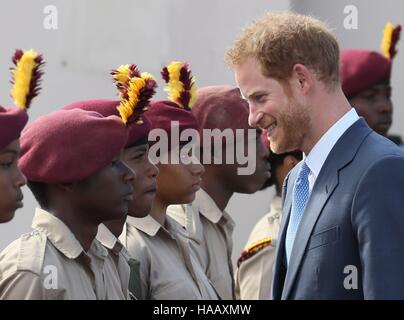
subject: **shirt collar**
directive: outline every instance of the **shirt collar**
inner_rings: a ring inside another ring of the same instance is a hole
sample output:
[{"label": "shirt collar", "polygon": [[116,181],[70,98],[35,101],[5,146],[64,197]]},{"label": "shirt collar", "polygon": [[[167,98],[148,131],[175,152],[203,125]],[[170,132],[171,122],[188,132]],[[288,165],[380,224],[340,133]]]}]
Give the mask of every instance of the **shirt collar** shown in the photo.
[{"label": "shirt collar", "polygon": [[332,149],[339,139],[345,132],[348,128],[354,124],[359,118],[359,117],[354,108],[353,108],[348,112],[335,123],[321,138],[316,144],[310,152],[305,158],[306,163],[310,170],[312,174],[316,177],[319,175],[320,171],[328,156]]},{"label": "shirt collar", "polygon": [[209,195],[205,190],[201,189],[196,192],[196,196],[194,202],[193,202],[197,207],[200,213],[213,223],[218,223],[223,217],[231,224],[229,225],[234,225],[234,221],[225,211],[221,211],[218,207],[213,199]]},{"label": "shirt collar", "polygon": [[98,232],[96,237],[99,242],[105,247],[113,252],[118,255],[123,249],[123,245],[121,243],[115,236],[104,224],[100,224],[98,228]]},{"label": "shirt collar", "polygon": [[145,216],[147,217],[142,218],[138,218],[130,216],[127,216],[127,218],[126,222],[130,225],[138,229],[152,237],[156,235],[161,226],[158,222],[149,215]]},{"label": "shirt collar", "polygon": [[130,216],[127,217],[127,223],[132,226],[152,237],[156,235],[160,229],[171,237],[173,232],[181,232],[176,228],[176,224],[174,220],[168,216],[166,216],[166,223],[165,227],[164,227],[150,215],[143,218],[138,218]]},{"label": "shirt collar", "polygon": [[[86,254],[86,253],[80,243],[75,236],[63,222],[55,216],[43,209],[37,208],[32,223],[32,228],[44,233],[52,244],[69,259],[75,259],[83,253]],[[104,256],[107,254],[95,239],[94,240],[89,251],[94,251],[95,254],[99,256]]]}]

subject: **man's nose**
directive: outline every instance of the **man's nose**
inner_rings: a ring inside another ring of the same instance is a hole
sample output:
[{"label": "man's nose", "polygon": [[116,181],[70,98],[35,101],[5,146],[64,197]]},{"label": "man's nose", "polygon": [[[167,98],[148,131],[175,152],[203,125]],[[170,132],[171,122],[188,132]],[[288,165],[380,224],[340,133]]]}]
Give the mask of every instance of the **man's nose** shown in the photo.
[{"label": "man's nose", "polygon": [[249,104],[249,114],[248,121],[250,126],[253,127],[257,127],[257,126],[259,122],[262,117],[262,112],[259,112],[256,107],[252,104]]},{"label": "man's nose", "polygon": [[392,103],[390,99],[382,99],[384,100],[379,100],[378,104],[379,102],[378,108],[381,112],[386,113],[392,113],[393,111],[393,107]]}]

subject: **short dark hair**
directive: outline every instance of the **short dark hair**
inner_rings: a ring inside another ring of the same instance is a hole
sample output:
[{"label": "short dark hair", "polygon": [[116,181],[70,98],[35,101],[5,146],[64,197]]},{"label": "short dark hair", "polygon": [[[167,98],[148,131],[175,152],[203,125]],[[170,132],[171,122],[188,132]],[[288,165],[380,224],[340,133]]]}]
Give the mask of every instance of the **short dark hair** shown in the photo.
[{"label": "short dark hair", "polygon": [[47,184],[41,182],[27,181],[27,185],[31,191],[42,209],[48,209],[49,207],[48,197],[47,192]]}]

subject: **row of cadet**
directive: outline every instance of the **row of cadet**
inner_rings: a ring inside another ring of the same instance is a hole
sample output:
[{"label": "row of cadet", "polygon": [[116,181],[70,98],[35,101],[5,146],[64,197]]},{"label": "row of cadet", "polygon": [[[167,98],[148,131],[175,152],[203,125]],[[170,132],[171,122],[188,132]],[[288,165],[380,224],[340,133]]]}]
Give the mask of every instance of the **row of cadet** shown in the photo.
[{"label": "row of cadet", "polygon": [[[148,140],[149,131],[158,128],[164,130],[170,138],[172,121],[178,121],[180,133],[192,128],[202,133],[202,129],[242,129],[247,135],[249,109],[238,88],[227,86],[211,86],[198,89],[187,63],[175,61],[162,69],[162,77],[166,81],[169,100],[152,101],[157,87],[155,78],[134,65],[122,65],[111,73],[120,99],[79,101],[40,117],[27,126],[27,111],[38,92],[44,63],[42,55],[32,50],[25,51],[17,50],[13,57],[12,92],[15,108],[0,108],[0,222],[7,223],[22,205],[21,187],[27,184],[39,204],[32,222],[33,231],[14,241],[0,255],[0,299],[269,299],[276,244],[282,215],[281,200],[283,179],[304,155],[298,150],[278,155],[271,152],[266,132],[256,128],[256,171],[250,175],[238,175],[239,164],[203,164],[189,153],[190,163],[152,163],[148,157],[149,148],[158,142]],[[371,50],[346,50],[341,52],[341,81],[344,92],[358,112],[377,133],[386,136],[392,120],[392,109],[390,79],[392,58]],[[250,194],[275,185],[276,195],[270,204],[270,211],[256,224],[234,270],[231,259],[234,222],[225,209],[233,193]],[[185,148],[187,141],[179,144],[169,143],[167,154],[177,153]],[[213,153],[202,144],[201,153]],[[392,140],[401,145],[400,137],[394,136]]]}]

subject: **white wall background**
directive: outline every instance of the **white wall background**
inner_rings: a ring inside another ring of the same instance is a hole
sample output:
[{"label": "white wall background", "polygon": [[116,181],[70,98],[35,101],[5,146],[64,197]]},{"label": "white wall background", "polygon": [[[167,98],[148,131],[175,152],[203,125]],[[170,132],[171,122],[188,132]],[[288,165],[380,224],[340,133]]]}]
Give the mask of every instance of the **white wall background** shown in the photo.
[{"label": "white wall background", "polygon": [[[390,0],[342,0],[332,1],[310,0],[293,0],[291,3],[291,9],[299,13],[312,15],[320,18],[328,23],[333,29],[339,41],[341,49],[354,48],[361,48],[380,52],[380,44],[382,39],[384,26],[388,22],[395,24],[401,24],[404,28],[404,1]],[[394,108],[393,124],[390,130],[391,134],[395,133],[404,136],[404,89],[404,30],[397,48],[399,52],[394,59],[391,83],[393,88],[392,93],[392,97]],[[348,5],[354,5],[358,11],[358,29],[346,30],[343,23],[345,17],[344,8]]]},{"label": "white wall background", "polygon": [[[72,0],[68,1],[56,0],[2,0],[0,4],[0,67],[0,105],[11,105],[9,76],[10,58],[15,48],[32,48],[44,53],[47,63],[42,93],[34,102],[30,111],[31,121],[72,101],[95,98],[114,98],[115,90],[108,73],[110,69],[125,63],[137,63],[142,70],[158,75],[162,66],[175,58],[189,61],[199,86],[219,84],[234,84],[232,72],[225,66],[223,59],[226,49],[238,34],[242,27],[269,10],[287,10],[291,7],[298,12],[311,13],[328,21],[334,27],[343,47],[361,47],[378,50],[384,23],[389,20],[395,23],[404,22],[399,13],[404,11],[404,2],[395,0],[375,1],[352,1],[266,0],[227,0],[221,1],[207,0],[203,1],[189,0],[151,0],[147,1],[131,0]],[[267,212],[274,190],[267,190],[253,195],[234,195],[227,209],[237,223],[234,235],[234,260],[239,255],[255,222]],[[0,250],[21,234],[30,230],[30,224],[36,203],[26,186],[24,192],[24,208],[18,211],[14,220],[0,226]],[[404,59],[399,52],[394,65],[393,78],[393,99],[396,107],[392,132],[404,135],[403,117],[404,110],[400,109],[404,99],[402,88],[404,81],[402,72]],[[359,11],[359,30],[345,30],[343,26],[343,7],[348,4],[356,4]],[[58,10],[58,30],[44,30],[44,6],[54,4]],[[163,98],[164,94],[161,89],[156,97]]]}]

